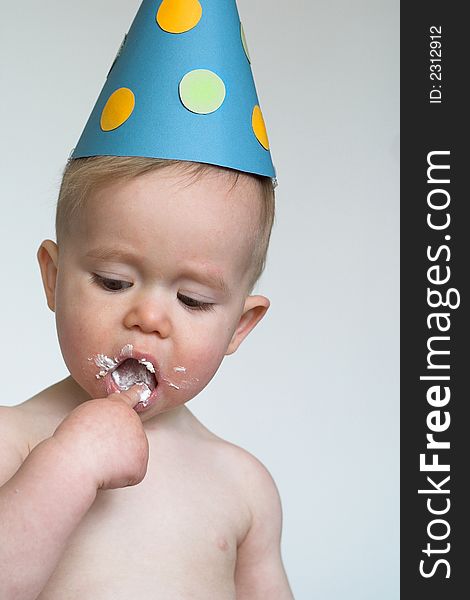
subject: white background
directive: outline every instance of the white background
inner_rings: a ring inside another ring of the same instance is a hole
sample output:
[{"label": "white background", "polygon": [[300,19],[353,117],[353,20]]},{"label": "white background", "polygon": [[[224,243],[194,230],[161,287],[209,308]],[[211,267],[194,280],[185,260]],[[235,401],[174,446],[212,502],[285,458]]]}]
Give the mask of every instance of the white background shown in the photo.
[{"label": "white background", "polygon": [[[188,405],[215,433],[246,448],[266,464],[278,484],[284,507],[283,556],[296,600],[386,600],[398,598],[398,297],[399,5],[398,0],[288,0],[238,0],[238,6],[247,37],[260,103],[265,117],[278,176],[277,213],[268,266],[257,290],[273,301],[268,315],[234,356],[228,357],[207,389]],[[15,405],[67,375],[56,339],[54,321],[45,304],[35,254],[42,239],[53,236],[54,209],[62,169],[83,128],[117,50],[138,7],[140,0],[26,0],[3,2],[0,22],[1,228],[2,404]]]}]

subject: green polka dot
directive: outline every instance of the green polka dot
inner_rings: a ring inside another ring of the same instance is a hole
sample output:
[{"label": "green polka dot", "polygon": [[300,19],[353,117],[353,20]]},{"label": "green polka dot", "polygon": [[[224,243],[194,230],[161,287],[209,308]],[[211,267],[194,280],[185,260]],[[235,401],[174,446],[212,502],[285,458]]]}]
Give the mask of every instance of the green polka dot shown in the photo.
[{"label": "green polka dot", "polygon": [[181,80],[179,86],[180,99],[183,104],[189,111],[200,114],[206,114],[214,112],[221,106],[224,101],[226,92],[223,80],[215,73],[209,70],[203,69],[198,69],[188,72]]},{"label": "green polka dot", "polygon": [[246,57],[251,65],[251,61],[249,53],[246,39],[244,29],[242,24],[240,22],[240,31],[242,44]]}]

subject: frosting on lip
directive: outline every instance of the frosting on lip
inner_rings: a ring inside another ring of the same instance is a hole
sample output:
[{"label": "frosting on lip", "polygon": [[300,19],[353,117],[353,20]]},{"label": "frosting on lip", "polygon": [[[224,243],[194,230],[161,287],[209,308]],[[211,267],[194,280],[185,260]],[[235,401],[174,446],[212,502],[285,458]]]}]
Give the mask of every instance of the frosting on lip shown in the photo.
[{"label": "frosting on lip", "polygon": [[147,385],[146,383],[140,383],[139,385],[140,401],[143,407],[147,407],[149,403],[149,399],[151,395],[152,391],[151,390]]},{"label": "frosting on lip", "polygon": [[[100,370],[95,376],[98,380],[104,378],[106,382],[107,393],[118,392],[126,390],[136,383],[142,383],[141,400],[136,408],[146,408],[151,402],[151,396],[155,397],[158,384],[158,379],[156,373],[156,361],[150,360],[148,356],[140,352],[135,350],[132,344],[125,344],[116,357],[109,357],[105,354],[99,353],[87,359],[93,361]],[[124,367],[123,370],[117,370],[119,366],[129,359],[130,357],[145,367],[136,373],[134,369]]]},{"label": "frosting on lip", "polygon": [[178,365],[172,368],[177,380],[173,381],[161,371],[159,366],[154,357],[151,353],[145,353],[135,349],[133,345],[129,343],[124,345],[118,354],[114,357],[110,357],[102,353],[99,353],[87,359],[94,362],[100,371],[94,377],[104,380],[108,394],[125,390],[138,381],[130,382],[130,379],[126,382],[120,379],[119,372],[115,371],[123,362],[129,358],[135,359],[139,363],[145,367],[149,375],[154,374],[157,386],[147,384],[154,383],[153,378],[151,380],[146,377],[140,378],[140,381],[145,384],[150,392],[144,390],[143,395],[147,397],[136,406],[142,409],[154,403],[159,395],[162,393],[162,386],[169,388],[173,391],[183,389],[188,389],[198,382],[198,378],[193,377],[189,377],[184,366]]},{"label": "frosting on lip", "polygon": [[149,361],[145,359],[139,359],[138,362],[144,365],[151,373],[155,374],[155,369],[152,363],[152,362]]},{"label": "frosting on lip", "polygon": [[[155,404],[160,394],[160,388],[158,384],[151,390],[145,382],[135,382],[139,386],[140,400],[134,407],[135,412],[141,412]],[[128,388],[127,386],[123,386],[121,390],[112,373],[108,373],[105,379],[106,388],[108,394],[115,393],[115,392],[120,393]]]},{"label": "frosting on lip", "polygon": [[136,359],[127,359],[116,367],[111,373],[112,378],[121,390],[127,390],[135,384],[138,383],[144,383],[151,391],[155,388],[157,384],[152,363],[148,362],[149,366],[145,363],[149,361],[136,361]]},{"label": "frosting on lip", "polygon": [[88,358],[89,361],[94,361],[96,365],[100,370],[98,374],[95,375],[97,379],[104,378],[110,370],[114,370],[121,363],[128,358],[133,357],[133,344],[126,344],[119,352],[118,356],[111,358],[102,353],[97,354],[92,357]]},{"label": "frosting on lip", "polygon": [[135,350],[132,344],[126,344],[120,351],[118,355],[113,358],[106,356],[105,354],[99,353],[87,359],[90,361],[94,361],[96,365],[100,370],[96,377],[98,379],[103,378],[107,375],[109,371],[113,371],[128,358],[132,358],[136,360],[141,364],[145,366],[150,373],[156,374],[156,368],[154,363],[145,355]]}]

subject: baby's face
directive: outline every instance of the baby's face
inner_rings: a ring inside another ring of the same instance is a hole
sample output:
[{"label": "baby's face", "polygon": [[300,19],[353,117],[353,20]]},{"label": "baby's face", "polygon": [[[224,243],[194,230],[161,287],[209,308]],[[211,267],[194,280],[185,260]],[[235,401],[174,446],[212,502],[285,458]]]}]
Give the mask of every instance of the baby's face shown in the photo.
[{"label": "baby's face", "polygon": [[74,230],[58,249],[52,241],[43,242],[38,254],[49,304],[55,312],[59,341],[65,362],[73,378],[91,397],[98,398],[138,380],[145,380],[153,391],[150,398],[136,407],[143,421],[157,414],[183,404],[201,391],[214,375],[225,355],[235,351],[240,343],[266,312],[270,302],[262,296],[247,296],[254,236],[259,211],[256,185],[247,177],[242,176],[234,189],[231,180],[214,172],[191,184],[173,170],[166,169],[144,175],[127,182],[120,181],[99,190],[90,197],[77,220]]}]

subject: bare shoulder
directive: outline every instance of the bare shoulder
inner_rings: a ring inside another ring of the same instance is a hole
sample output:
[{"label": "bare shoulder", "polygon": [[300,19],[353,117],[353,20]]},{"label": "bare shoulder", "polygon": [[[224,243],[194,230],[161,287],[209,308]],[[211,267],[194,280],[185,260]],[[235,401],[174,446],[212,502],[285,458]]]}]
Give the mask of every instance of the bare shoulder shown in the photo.
[{"label": "bare shoulder", "polygon": [[272,523],[280,524],[276,528],[280,531],[281,511],[281,503],[277,487],[269,471],[263,463],[251,453],[243,448],[216,435],[209,430],[196,419],[194,423],[197,442],[192,447],[193,452],[200,457],[205,465],[210,465],[214,475],[237,494],[246,515],[246,533],[250,528],[255,520],[264,521],[266,517]]},{"label": "bare shoulder", "polygon": [[199,422],[198,435],[201,442],[201,448],[205,448],[205,451],[212,456],[217,463],[223,468],[227,475],[237,479],[242,487],[246,488],[246,491],[250,497],[254,494],[256,496],[261,494],[273,496],[278,499],[279,495],[274,481],[270,473],[263,463],[252,454],[243,448],[216,435]]},{"label": "bare shoulder", "polygon": [[207,439],[207,450],[212,458],[223,471],[223,477],[236,487],[246,509],[246,518],[244,522],[244,533],[238,541],[235,574],[235,582],[237,597],[241,600],[263,600],[268,597],[272,600],[293,600],[293,596],[284,567],[281,554],[282,512],[280,496],[272,475],[263,463],[251,453],[214,435],[209,435]]},{"label": "bare shoulder", "polygon": [[35,446],[45,439],[51,436],[57,426],[64,417],[64,414],[57,410],[58,400],[65,396],[63,390],[63,382],[59,382],[23,402],[15,406],[0,406],[0,486],[13,476]]},{"label": "bare shoulder", "polygon": [[207,442],[207,448],[213,458],[223,472],[225,477],[230,478],[236,485],[243,497],[250,516],[250,526],[255,522],[268,520],[275,536],[280,534],[282,516],[280,496],[275,482],[271,474],[265,465],[251,453],[239,446],[223,439],[212,433]]},{"label": "bare shoulder", "polygon": [[248,526],[244,536],[238,544],[235,577],[237,596],[241,600],[259,600],[267,598],[274,600],[294,600],[284,568],[281,554],[282,514],[281,499],[275,482],[271,474],[264,464],[252,454],[235,445],[225,442],[221,447],[221,454],[225,459],[228,468],[236,478],[245,499],[249,514]]},{"label": "bare shoulder", "polygon": [[24,420],[20,411],[15,407],[0,406],[0,485],[2,485],[12,477],[21,465],[28,454],[28,444],[24,426]]},{"label": "bare shoulder", "polygon": [[243,487],[251,509],[257,510],[260,503],[264,506],[267,500],[276,507],[280,504],[278,489],[271,474],[267,468],[261,461],[248,451],[234,444],[224,441],[221,451],[227,463],[231,468]]},{"label": "bare shoulder", "polygon": [[228,453],[232,455],[233,467],[238,476],[250,511],[251,521],[250,529],[259,528],[265,531],[266,535],[270,537],[273,542],[280,540],[282,521],[282,512],[280,495],[275,482],[268,468],[255,456],[242,448],[229,444]]}]

